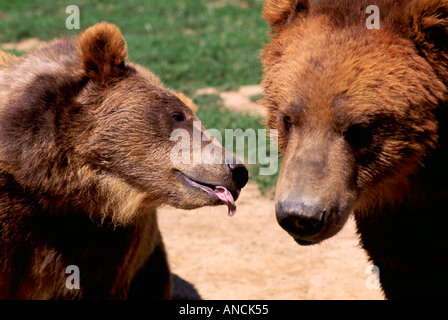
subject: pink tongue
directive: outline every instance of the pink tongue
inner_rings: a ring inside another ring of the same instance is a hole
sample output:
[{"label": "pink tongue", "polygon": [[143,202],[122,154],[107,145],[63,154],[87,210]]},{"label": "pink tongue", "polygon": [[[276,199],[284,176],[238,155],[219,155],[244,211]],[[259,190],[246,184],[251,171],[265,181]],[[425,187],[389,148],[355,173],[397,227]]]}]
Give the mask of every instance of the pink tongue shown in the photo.
[{"label": "pink tongue", "polygon": [[216,195],[222,202],[223,204],[227,205],[228,209],[228,216],[232,216],[234,215],[236,210],[236,206],[233,197],[229,191],[224,187],[220,186],[216,186],[214,190],[213,191]]}]

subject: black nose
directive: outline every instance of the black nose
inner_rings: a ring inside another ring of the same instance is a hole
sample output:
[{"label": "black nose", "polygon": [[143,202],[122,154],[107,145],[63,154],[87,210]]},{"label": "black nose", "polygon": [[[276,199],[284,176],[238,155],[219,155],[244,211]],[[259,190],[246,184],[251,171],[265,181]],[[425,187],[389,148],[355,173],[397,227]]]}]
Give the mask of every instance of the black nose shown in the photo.
[{"label": "black nose", "polygon": [[286,201],[281,201],[276,204],[276,214],[277,220],[281,227],[287,231],[299,244],[304,245],[314,244],[320,241],[320,234],[324,228],[327,216],[326,211],[322,210],[317,206],[306,205],[301,202],[284,200]]},{"label": "black nose", "polygon": [[238,189],[242,189],[246,184],[248,181],[248,171],[245,166],[244,164],[239,164],[230,163],[228,166],[232,174],[232,179],[235,185]]}]

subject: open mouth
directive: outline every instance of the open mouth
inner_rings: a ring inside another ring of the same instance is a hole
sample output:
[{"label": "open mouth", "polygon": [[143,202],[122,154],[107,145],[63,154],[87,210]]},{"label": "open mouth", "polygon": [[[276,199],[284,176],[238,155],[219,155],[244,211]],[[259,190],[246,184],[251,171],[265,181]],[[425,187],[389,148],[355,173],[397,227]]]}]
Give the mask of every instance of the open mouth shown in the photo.
[{"label": "open mouth", "polygon": [[175,173],[181,176],[183,180],[191,186],[202,190],[213,196],[217,199],[221,201],[221,203],[228,207],[228,215],[233,216],[236,211],[236,206],[233,195],[231,193],[228,189],[222,186],[217,186],[204,183],[193,180],[181,172],[176,170],[175,169]]}]

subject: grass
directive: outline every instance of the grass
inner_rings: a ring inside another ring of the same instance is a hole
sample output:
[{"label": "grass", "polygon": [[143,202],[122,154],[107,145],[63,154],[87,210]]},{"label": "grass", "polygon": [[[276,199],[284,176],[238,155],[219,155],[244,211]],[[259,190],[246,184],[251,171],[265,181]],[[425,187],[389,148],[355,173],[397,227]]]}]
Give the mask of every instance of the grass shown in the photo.
[{"label": "grass", "polygon": [[[78,5],[80,12],[80,29],[82,30],[100,21],[109,21],[119,26],[128,44],[129,60],[142,64],[157,74],[166,86],[190,95],[200,88],[215,87],[220,91],[234,89],[242,85],[259,83],[261,78],[261,67],[259,59],[259,51],[267,40],[267,26],[261,15],[263,0],[131,0],[127,1],[95,0],[56,1],[48,0],[24,0],[18,1],[0,0],[0,43],[15,42],[32,37],[47,40],[66,35],[75,37],[81,30],[68,30],[64,25],[69,14],[64,12],[69,4]],[[223,130],[227,128],[255,129],[264,128],[260,119],[233,113],[222,108],[219,98],[215,96],[200,96],[195,100],[199,107],[198,114],[206,127]],[[256,176],[257,164],[250,168],[252,172],[252,179],[258,182],[264,191],[275,185],[276,176]]]},{"label": "grass", "polygon": [[[127,42],[130,60],[145,65],[158,75],[170,87],[191,94],[197,89],[211,86],[223,89],[236,88],[241,85],[258,83],[262,74],[258,57],[259,51],[266,39],[266,25],[261,16],[261,0],[247,0],[243,1],[229,0],[212,1],[208,0],[165,0],[97,1],[77,0],[69,3],[78,6],[80,11],[80,24],[81,30],[101,21],[113,22],[121,28]],[[68,30],[65,26],[67,1],[25,0],[18,1],[0,0],[0,42],[16,42],[33,36],[43,40],[48,40],[65,35],[75,36],[80,30]]]}]

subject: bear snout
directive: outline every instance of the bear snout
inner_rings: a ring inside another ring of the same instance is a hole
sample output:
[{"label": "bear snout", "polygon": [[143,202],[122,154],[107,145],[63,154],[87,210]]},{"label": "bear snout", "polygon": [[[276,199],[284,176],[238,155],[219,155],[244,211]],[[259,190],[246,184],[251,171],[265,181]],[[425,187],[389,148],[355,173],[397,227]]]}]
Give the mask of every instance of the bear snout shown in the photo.
[{"label": "bear snout", "polygon": [[276,203],[276,217],[279,225],[291,235],[298,244],[303,245],[309,245],[316,244],[336,234],[341,229],[340,224],[336,222],[341,220],[339,216],[339,211],[337,207],[332,207],[328,209],[321,205],[317,201],[311,204],[309,198],[305,201],[295,198],[289,197]]},{"label": "bear snout", "polygon": [[241,189],[247,184],[249,177],[248,171],[244,164],[240,164],[236,163],[237,164],[230,163],[232,164],[227,164],[232,176],[232,180],[234,184],[237,189]]}]

